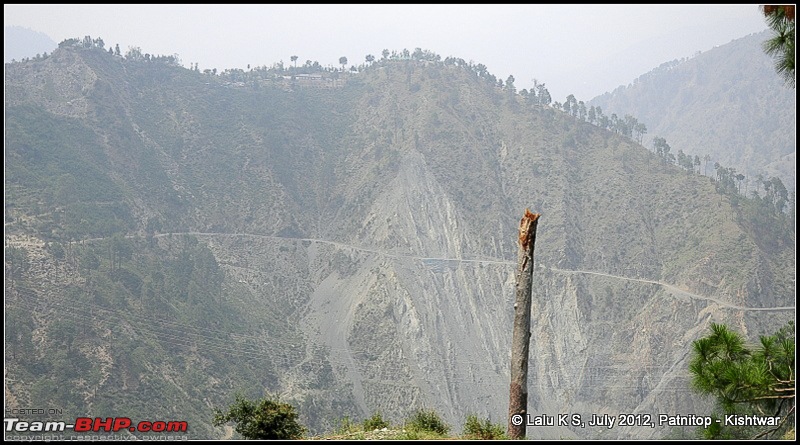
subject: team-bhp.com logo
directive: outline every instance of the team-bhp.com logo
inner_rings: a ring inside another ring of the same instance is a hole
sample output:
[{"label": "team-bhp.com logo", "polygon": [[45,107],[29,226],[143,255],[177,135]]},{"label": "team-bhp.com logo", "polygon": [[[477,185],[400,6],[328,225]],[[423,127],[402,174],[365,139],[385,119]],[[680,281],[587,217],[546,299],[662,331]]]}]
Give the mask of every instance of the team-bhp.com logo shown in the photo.
[{"label": "team-bhp.com logo", "polygon": [[6,432],[62,432],[69,429],[75,432],[117,432],[125,430],[132,432],[187,432],[188,425],[186,421],[141,421],[135,424],[127,417],[90,418],[86,417],[81,417],[76,419],[74,424],[68,424],[62,421],[22,421],[18,418],[4,418]]}]

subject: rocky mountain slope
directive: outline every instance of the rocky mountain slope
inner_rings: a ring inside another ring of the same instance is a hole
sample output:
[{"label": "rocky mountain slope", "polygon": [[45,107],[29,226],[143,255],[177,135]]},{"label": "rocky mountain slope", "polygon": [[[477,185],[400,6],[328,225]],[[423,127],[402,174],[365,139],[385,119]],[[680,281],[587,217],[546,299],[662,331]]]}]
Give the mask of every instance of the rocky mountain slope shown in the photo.
[{"label": "rocky mountain slope", "polygon": [[[60,406],[69,414],[189,419],[191,437],[220,437],[225,433],[210,426],[212,411],[231,402],[236,391],[259,397],[267,390],[295,404],[312,432],[331,430],[344,415],[359,420],[377,411],[396,423],[419,407],[434,408],[457,429],[469,413],[506,423],[517,223],[526,207],[542,214],[537,238],[530,368],[530,409],[536,414],[702,413],[711,405],[690,391],[686,372],[690,345],[713,321],[728,323],[755,339],[794,318],[794,234],[785,214],[765,212],[744,197],[719,192],[714,180],[665,164],[639,144],[547,107],[533,107],[459,59],[384,59],[358,73],[328,73],[319,80],[285,79],[265,70],[219,76],[185,69],[167,60],[122,58],[98,49],[62,48],[44,60],[6,65],[6,325],[6,396],[20,406]],[[676,434],[669,428],[602,428],[530,427],[530,438],[648,438]]]}]

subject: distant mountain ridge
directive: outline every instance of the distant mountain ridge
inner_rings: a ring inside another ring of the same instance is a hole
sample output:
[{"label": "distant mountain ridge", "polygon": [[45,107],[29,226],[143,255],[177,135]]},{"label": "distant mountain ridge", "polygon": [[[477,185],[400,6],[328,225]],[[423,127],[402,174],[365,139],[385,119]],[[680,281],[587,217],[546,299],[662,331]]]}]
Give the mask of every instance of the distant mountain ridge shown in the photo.
[{"label": "distant mountain ridge", "polygon": [[[748,200],[708,178],[667,163],[637,143],[499,86],[480,67],[422,52],[381,59],[354,72],[324,71],[314,79],[293,70],[229,70],[220,75],[179,67],[174,60],[131,52],[124,57],[78,44],[58,49],[47,58],[5,66],[6,152],[5,175],[7,398],[11,407],[56,406],[73,415],[187,419],[190,438],[223,438],[227,432],[210,426],[213,409],[231,403],[236,391],[254,397],[270,391],[297,406],[302,420],[313,432],[332,431],[345,415],[358,421],[378,411],[397,424],[418,408],[433,408],[458,430],[468,413],[506,423],[517,226],[525,207],[541,214],[536,243],[529,384],[530,411],[537,413],[697,413],[710,412],[710,403],[689,390],[687,359],[692,343],[713,322],[725,322],[751,336],[771,333],[793,317],[795,256],[793,222],[775,207],[780,200]],[[528,428],[530,438],[649,438],[692,433],[661,428]]]},{"label": "distant mountain ridge", "polygon": [[732,167],[747,176],[752,191],[757,175],[779,176],[789,190],[796,191],[796,92],[785,85],[781,77],[775,72],[773,60],[764,53],[761,45],[768,38],[770,30],[738,39],[705,52],[687,60],[668,62],[641,76],[631,84],[592,99],[587,105],[600,106],[605,114],[632,115],[647,125],[649,138],[656,136],[665,137],[675,153],[679,148],[689,155],[711,156],[712,160],[726,167]]},{"label": "distant mountain ridge", "polygon": [[4,63],[8,63],[14,60],[20,61],[25,58],[33,58],[38,54],[49,53],[56,49],[57,45],[50,37],[43,33],[19,26],[4,26]]}]

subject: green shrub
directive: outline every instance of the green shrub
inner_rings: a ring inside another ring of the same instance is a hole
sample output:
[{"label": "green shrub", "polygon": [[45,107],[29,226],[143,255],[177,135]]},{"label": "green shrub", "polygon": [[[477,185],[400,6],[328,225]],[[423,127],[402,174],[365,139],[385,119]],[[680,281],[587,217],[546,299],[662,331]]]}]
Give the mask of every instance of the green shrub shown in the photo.
[{"label": "green shrub", "polygon": [[464,435],[471,439],[489,440],[506,439],[505,428],[499,424],[493,424],[489,418],[488,418],[483,421],[479,420],[477,416],[473,415],[468,415],[464,427]]},{"label": "green shrub", "polygon": [[340,420],[339,428],[335,431],[337,435],[343,435],[352,433],[358,431],[357,425],[351,420],[349,416],[346,416]]},{"label": "green shrub", "polygon": [[400,440],[419,440],[421,439],[419,434],[417,431],[409,430],[405,430],[402,435],[397,439]]},{"label": "green shrub", "polygon": [[445,435],[449,432],[450,428],[439,416],[434,410],[418,410],[406,423],[406,428],[411,430],[432,432],[441,435]]},{"label": "green shrub", "polygon": [[231,421],[236,423],[235,430],[246,439],[299,439],[305,434],[306,430],[297,420],[297,412],[292,405],[268,398],[257,401],[249,401],[241,395],[237,395],[235,403],[229,408],[228,412],[224,413],[220,410],[216,410],[213,421],[213,425],[219,427]]},{"label": "green shrub", "polygon": [[390,426],[389,422],[383,419],[380,413],[381,412],[377,412],[369,418],[364,420],[363,425],[364,431],[372,431],[376,429],[388,428]]}]

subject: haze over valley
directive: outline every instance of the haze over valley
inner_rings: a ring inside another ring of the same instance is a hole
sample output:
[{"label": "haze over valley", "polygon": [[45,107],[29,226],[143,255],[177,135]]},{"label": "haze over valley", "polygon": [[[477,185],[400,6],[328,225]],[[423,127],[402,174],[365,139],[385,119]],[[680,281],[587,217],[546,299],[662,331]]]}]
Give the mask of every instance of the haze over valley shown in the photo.
[{"label": "haze over valley", "polygon": [[[469,413],[507,425],[509,372],[519,218],[527,208],[541,214],[536,241],[529,367],[529,410],[536,414],[712,413],[714,400],[691,391],[688,363],[693,341],[708,333],[710,323],[725,323],[753,342],[795,320],[796,265],[795,208],[796,98],[764,61],[760,34],[746,36],[686,60],[668,62],[629,85],[595,98],[552,97],[545,81],[524,89],[480,63],[422,48],[381,50],[328,67],[298,59],[246,68],[209,69],[133,46],[126,51],[96,36],[62,41],[53,52],[5,64],[5,392],[8,408],[62,408],[61,421],[87,415],[187,421],[189,438],[231,438],[232,430],[212,426],[213,410],[231,405],[237,393],[254,399],[272,393],[295,406],[310,435],[331,434],[345,416],[359,422],[377,412],[398,425],[420,408],[433,409],[458,433]],[[528,427],[528,438],[636,439],[696,437],[696,427],[584,428]]]}]

